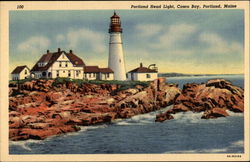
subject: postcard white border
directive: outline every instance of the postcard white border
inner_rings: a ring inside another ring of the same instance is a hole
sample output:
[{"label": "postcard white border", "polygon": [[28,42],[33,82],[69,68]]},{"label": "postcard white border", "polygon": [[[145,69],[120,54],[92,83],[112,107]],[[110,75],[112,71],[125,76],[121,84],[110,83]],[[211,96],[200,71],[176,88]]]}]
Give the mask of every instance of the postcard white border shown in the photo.
[{"label": "postcard white border", "polygon": [[[249,94],[249,23],[249,1],[183,1],[128,1],[81,1],[83,2],[75,1],[71,2],[67,1],[31,2],[12,1],[14,2],[0,2],[0,19],[1,23],[0,32],[1,37],[0,42],[0,52],[1,70],[0,74],[1,78],[1,96],[0,98],[1,110],[1,161],[191,161],[244,161],[249,160]],[[241,158],[228,158],[226,154],[92,154],[86,154],[76,155],[72,154],[62,155],[14,155],[9,155],[8,134],[8,83],[9,65],[9,60],[8,56],[9,50],[9,10],[17,10],[17,5],[21,5],[20,4],[25,6],[23,10],[94,10],[105,9],[110,10],[117,9],[131,9],[130,5],[163,4],[185,4],[189,5],[194,4],[198,5],[209,4],[236,4],[238,9],[243,9],[244,11],[245,27],[244,25],[245,33],[244,49],[245,63],[245,104],[244,121],[245,129],[244,144],[245,154],[236,154],[241,156]]]}]

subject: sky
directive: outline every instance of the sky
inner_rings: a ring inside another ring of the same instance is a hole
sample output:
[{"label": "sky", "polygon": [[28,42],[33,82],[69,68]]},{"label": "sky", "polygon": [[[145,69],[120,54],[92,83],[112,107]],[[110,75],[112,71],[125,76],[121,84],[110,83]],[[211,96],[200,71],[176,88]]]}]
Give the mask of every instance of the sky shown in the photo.
[{"label": "sky", "polygon": [[[122,36],[126,68],[127,71],[137,68],[141,61],[145,67],[154,63],[158,68],[159,72],[172,72],[192,74],[233,74],[244,73],[244,56],[243,52],[244,38],[244,17],[243,10],[116,10],[116,12],[121,18],[123,31]],[[10,73],[17,65],[27,65],[30,69],[45,52],[48,48],[51,52],[56,52],[58,47],[68,52],[71,48],[75,54],[82,58],[86,65],[97,65],[100,67],[108,67],[109,35],[108,30],[109,28],[110,18],[113,14],[114,10],[59,10],[57,11],[10,11],[10,28],[9,32],[10,36],[10,57],[9,67]]]}]

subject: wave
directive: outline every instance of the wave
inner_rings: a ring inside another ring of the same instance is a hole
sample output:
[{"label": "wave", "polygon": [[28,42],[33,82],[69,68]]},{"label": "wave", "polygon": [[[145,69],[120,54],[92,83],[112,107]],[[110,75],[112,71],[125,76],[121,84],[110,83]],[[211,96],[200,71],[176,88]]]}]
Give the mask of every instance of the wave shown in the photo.
[{"label": "wave", "polygon": [[24,149],[24,150],[31,151],[33,150],[29,147],[29,144],[33,143],[42,144],[43,144],[43,141],[42,140],[38,140],[28,139],[30,140],[22,141],[10,141],[9,144],[11,146],[18,146]]},{"label": "wave", "polygon": [[195,153],[193,154],[198,153],[243,153],[244,143],[243,139],[238,141],[233,142],[227,147],[221,148],[205,149],[198,149],[188,150],[184,150],[172,151],[164,152],[165,154],[168,153]]},{"label": "wave", "polygon": [[227,110],[226,111],[229,115],[230,116],[234,116],[232,117],[236,116],[239,117],[240,115],[240,117],[244,116],[244,113],[237,113]]},{"label": "wave", "polygon": [[173,106],[169,106],[165,108],[163,108],[163,109],[152,112],[151,112],[144,114],[137,115],[132,117],[128,119],[118,119],[113,121],[112,124],[124,126],[131,125],[144,125],[152,123],[155,123],[155,119],[157,114],[164,112],[171,108]]},{"label": "wave", "polygon": [[174,117],[175,122],[182,123],[227,123],[230,118],[235,117],[242,117],[243,115],[243,113],[235,113],[227,110],[227,111],[229,115],[228,117],[224,117],[213,119],[201,119],[202,116],[204,112],[195,113],[190,111],[188,112],[182,112],[174,114],[172,114]]}]

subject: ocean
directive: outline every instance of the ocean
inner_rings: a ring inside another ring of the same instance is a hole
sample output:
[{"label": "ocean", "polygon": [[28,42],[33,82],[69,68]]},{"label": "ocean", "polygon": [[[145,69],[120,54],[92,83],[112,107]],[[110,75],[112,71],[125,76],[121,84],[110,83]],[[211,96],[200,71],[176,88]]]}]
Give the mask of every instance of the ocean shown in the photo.
[{"label": "ocean", "polygon": [[[135,116],[129,119],[120,120],[116,120],[109,124],[104,124],[96,126],[81,127],[80,132],[69,133],[57,136],[50,137],[44,140],[10,141],[9,144],[9,150],[10,154],[142,154],[146,153],[155,154],[168,154],[183,153],[187,154],[200,153],[210,154],[211,153],[244,153],[244,118],[243,113],[237,113],[229,112],[230,116],[225,118],[211,119],[201,119],[202,113],[194,113],[190,112],[182,113],[178,113],[173,115],[175,119],[161,123],[155,122],[155,116],[159,113],[171,108],[171,105],[158,111]],[[179,77],[167,78],[167,83],[177,83],[181,89],[184,83],[198,83],[205,82],[210,79],[223,78],[230,81],[235,85],[244,88],[244,75],[223,75],[225,76],[193,77]]]}]

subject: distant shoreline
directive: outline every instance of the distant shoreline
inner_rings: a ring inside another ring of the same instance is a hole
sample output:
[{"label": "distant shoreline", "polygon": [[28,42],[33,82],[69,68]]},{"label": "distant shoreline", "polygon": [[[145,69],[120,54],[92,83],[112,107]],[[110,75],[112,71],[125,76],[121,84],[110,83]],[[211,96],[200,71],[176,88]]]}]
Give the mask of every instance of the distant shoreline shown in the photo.
[{"label": "distant shoreline", "polygon": [[158,73],[158,77],[190,77],[205,76],[221,76],[236,75],[245,75],[243,74],[190,74],[176,73]]}]

